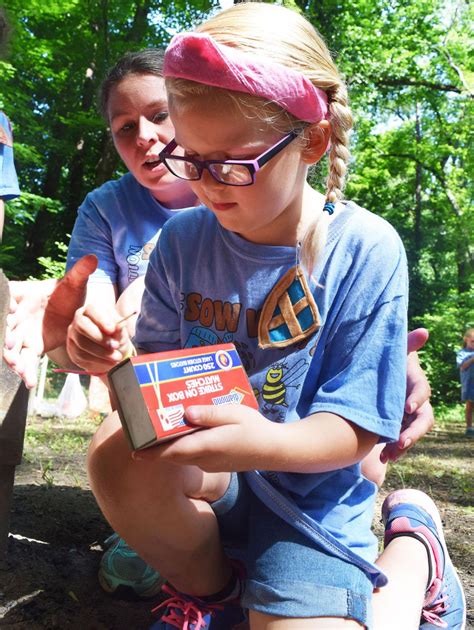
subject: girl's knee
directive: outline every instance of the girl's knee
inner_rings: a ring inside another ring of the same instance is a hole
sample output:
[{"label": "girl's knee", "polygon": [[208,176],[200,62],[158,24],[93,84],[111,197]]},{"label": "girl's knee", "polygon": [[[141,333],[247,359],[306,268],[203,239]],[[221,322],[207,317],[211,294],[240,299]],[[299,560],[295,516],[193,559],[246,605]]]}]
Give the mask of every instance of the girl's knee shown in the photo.
[{"label": "girl's knee", "polygon": [[362,474],[368,479],[376,484],[380,488],[383,484],[386,476],[387,464],[380,461],[380,454],[385,444],[377,444],[361,462],[361,466]]}]

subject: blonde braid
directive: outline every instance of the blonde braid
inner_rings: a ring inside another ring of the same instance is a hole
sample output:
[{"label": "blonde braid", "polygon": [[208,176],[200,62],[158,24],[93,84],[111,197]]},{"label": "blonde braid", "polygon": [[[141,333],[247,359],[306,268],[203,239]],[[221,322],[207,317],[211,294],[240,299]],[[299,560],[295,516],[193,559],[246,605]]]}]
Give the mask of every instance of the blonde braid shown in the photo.
[{"label": "blonde braid", "polygon": [[350,131],[353,123],[352,113],[348,105],[347,90],[342,82],[331,89],[327,89],[331,128],[331,145],[329,153],[329,171],[326,186],[326,200],[323,212],[318,212],[307,232],[302,243],[301,261],[310,275],[325,246],[329,221],[329,217],[332,213],[336,202],[342,198],[345,178],[350,157],[350,153],[348,148]]},{"label": "blonde braid", "polygon": [[328,90],[330,120],[331,124],[331,145],[329,153],[329,171],[326,186],[326,198],[327,202],[333,203],[343,198],[343,191],[348,164],[350,159],[349,144],[350,131],[353,124],[353,119],[351,111],[348,105],[348,98],[345,86],[341,83],[334,91]]}]

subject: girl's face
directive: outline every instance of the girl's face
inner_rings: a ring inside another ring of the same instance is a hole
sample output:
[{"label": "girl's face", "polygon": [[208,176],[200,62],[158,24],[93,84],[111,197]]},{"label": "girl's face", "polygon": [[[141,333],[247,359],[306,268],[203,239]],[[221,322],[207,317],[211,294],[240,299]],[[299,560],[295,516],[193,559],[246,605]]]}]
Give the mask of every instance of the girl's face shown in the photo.
[{"label": "girl's face", "polygon": [[171,208],[185,207],[193,204],[195,197],[187,183],[174,177],[159,161],[159,152],[174,137],[174,130],[169,117],[164,84],[164,80],[154,75],[141,75],[133,74],[126,77],[110,90],[108,105],[108,114],[113,140],[118,153],[128,169],[141,185],[149,189],[152,195],[164,205]]},{"label": "girl's face", "polygon": [[[238,233],[247,240],[257,243],[279,245],[295,245],[298,238],[298,231],[303,219],[302,214],[303,206],[302,202],[307,170],[307,165],[301,161],[301,146],[296,139],[258,171],[253,185],[244,187],[229,186],[215,181],[207,171],[203,172],[201,180],[189,182],[197,196],[215,215],[221,225],[228,230]],[[197,104],[193,102],[192,106],[181,108],[169,106],[174,125],[176,142],[183,148],[185,155],[201,160],[254,159],[282,138],[284,134],[269,130],[262,131],[256,122],[234,112],[227,111],[222,107]]]},{"label": "girl's face", "polygon": [[465,345],[465,347],[470,350],[474,350],[474,334],[469,334],[464,337]]}]

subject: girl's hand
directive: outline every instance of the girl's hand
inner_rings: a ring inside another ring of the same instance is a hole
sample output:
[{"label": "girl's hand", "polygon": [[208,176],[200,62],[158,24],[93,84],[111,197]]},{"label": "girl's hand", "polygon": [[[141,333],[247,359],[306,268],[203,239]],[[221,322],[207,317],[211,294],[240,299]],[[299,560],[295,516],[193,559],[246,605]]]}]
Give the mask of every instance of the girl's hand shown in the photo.
[{"label": "girl's hand", "polygon": [[68,328],[66,345],[68,354],[74,364],[92,373],[99,374],[106,372],[126,357],[130,352],[132,346],[129,334],[120,314],[114,309],[107,310],[99,309],[91,304],[77,310],[71,323]]},{"label": "girl's hand", "polygon": [[186,411],[186,419],[191,423],[205,429],[184,436],[160,446],[142,450],[134,453],[134,459],[143,460],[158,456],[178,464],[194,465],[206,472],[222,472],[243,471],[263,468],[268,469],[275,448],[279,425],[271,422],[256,410],[244,405],[233,405],[211,406],[200,405],[189,407]]}]

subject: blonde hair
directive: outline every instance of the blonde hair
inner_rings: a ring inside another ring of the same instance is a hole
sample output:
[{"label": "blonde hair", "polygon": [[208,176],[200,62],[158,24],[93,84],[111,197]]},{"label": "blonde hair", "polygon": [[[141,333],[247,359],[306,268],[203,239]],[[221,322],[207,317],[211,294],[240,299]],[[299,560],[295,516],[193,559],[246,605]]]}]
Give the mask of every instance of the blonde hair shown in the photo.
[{"label": "blonde hair", "polygon": [[[242,2],[217,14],[196,28],[196,32],[207,33],[219,43],[238,48],[255,56],[270,59],[302,73],[317,87],[325,91],[327,95],[331,128],[329,158],[329,170],[326,185],[326,201],[334,203],[341,198],[349,159],[349,134],[352,127],[352,115],[349,107],[346,87],[321,36],[307,20],[295,11],[276,5],[258,2]],[[170,98],[177,97],[186,100],[205,96],[218,100],[226,97],[240,110],[283,132],[307,127],[308,123],[300,121],[277,105],[251,95],[228,91],[185,80],[167,78],[166,85]],[[301,250],[302,263],[310,273],[326,242],[328,213],[320,211],[304,237]]]}]

